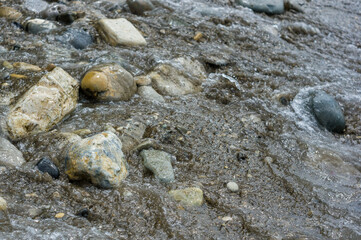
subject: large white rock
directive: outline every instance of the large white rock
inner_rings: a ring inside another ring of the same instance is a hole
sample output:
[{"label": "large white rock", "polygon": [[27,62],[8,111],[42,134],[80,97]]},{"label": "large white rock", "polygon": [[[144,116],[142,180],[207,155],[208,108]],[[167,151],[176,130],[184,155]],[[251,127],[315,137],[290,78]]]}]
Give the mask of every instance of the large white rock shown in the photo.
[{"label": "large white rock", "polygon": [[77,103],[79,86],[77,81],[61,68],[57,67],[49,73],[43,76],[36,85],[29,89],[18,101],[11,109],[7,117],[7,130],[11,139],[19,139],[34,134],[48,130],[61,121],[64,117],[75,109]]},{"label": "large white rock", "polygon": [[135,46],[141,46],[146,45],[146,41],[138,30],[127,20],[123,18],[117,19],[103,19],[99,20],[97,28],[99,33],[103,39],[109,43],[109,44],[114,46],[118,45]]},{"label": "large white rock", "polygon": [[21,152],[12,144],[6,139],[0,137],[0,165],[2,166],[13,167],[17,167],[22,165],[25,161]]}]

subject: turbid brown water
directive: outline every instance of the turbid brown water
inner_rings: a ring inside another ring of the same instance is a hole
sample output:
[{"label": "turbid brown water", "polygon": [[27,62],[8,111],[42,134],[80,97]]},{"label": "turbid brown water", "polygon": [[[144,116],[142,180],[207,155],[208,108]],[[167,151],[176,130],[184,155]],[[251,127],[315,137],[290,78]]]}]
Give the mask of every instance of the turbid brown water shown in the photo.
[{"label": "turbid brown water", "polygon": [[[208,77],[201,92],[180,97],[166,97],[166,103],[154,103],[145,101],[137,95],[128,102],[96,103],[81,95],[77,108],[71,115],[56,126],[53,131],[66,132],[87,128],[96,134],[111,124],[121,136],[127,128],[142,125],[146,127],[143,137],[153,139],[158,143],[154,146],[177,157],[173,164],[176,182],[169,184],[161,183],[145,170],[138,152],[134,151],[127,154],[129,174],[121,188],[114,190],[103,190],[86,183],[70,183],[63,171],[63,160],[57,151],[59,140],[50,134],[41,134],[14,142],[28,162],[22,168],[5,170],[0,174],[1,196],[7,200],[12,229],[5,228],[0,234],[2,239],[360,239],[361,231],[361,173],[361,34],[361,2],[353,0],[342,1],[332,0],[299,1],[305,13],[287,12],[281,15],[270,16],[234,5],[231,1],[180,1],[172,0],[155,2],[156,8],[144,16],[133,15],[125,8],[114,8],[111,1],[63,1],[72,8],[84,11],[88,20],[61,26],[55,33],[34,35],[27,33],[11,21],[0,19],[1,60],[11,62],[27,62],[42,67],[52,63],[64,69],[78,81],[92,65],[111,62],[119,63],[135,76],[148,72],[159,63],[179,56],[190,56],[201,61],[207,69]],[[102,41],[93,26],[94,20],[101,15],[111,18],[125,17],[142,32],[149,44],[145,47],[113,47]],[[321,89],[336,98],[344,112],[347,128],[343,134],[333,134],[320,127],[305,105],[309,91]],[[3,99],[10,96],[17,98],[40,79],[43,73],[24,73],[2,67],[2,72],[28,74],[28,79],[6,79],[0,81],[9,85],[0,89]],[[205,203],[200,207],[189,208],[181,206],[168,196],[167,191],[184,187],[200,187],[204,192]],[[96,42],[84,50],[77,50],[56,40],[69,27],[82,27],[88,29]],[[51,156],[60,167],[60,180],[54,180],[36,170],[35,165],[42,156]],[[12,0],[1,3],[20,10],[25,18],[38,16],[21,0]],[[240,186],[239,192],[230,192],[225,185],[232,180]],[[1,107],[1,120],[6,117],[8,106]],[[198,41],[193,39],[197,32],[204,34]],[[87,218],[77,215],[81,209],[89,209],[83,213]],[[55,218],[57,213],[65,213],[63,218]]]}]

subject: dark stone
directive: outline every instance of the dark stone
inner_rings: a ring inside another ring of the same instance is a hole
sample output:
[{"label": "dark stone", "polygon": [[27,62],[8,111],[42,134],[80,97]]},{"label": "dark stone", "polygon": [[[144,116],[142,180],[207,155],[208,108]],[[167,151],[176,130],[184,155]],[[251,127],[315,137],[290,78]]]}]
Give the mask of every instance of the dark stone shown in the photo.
[{"label": "dark stone", "polygon": [[51,176],[56,179],[58,179],[60,175],[59,171],[57,167],[51,160],[49,157],[43,157],[37,164],[38,169],[43,172],[46,173],[47,173]]},{"label": "dark stone", "polygon": [[52,20],[56,20],[57,17],[62,14],[67,12],[68,11],[68,7],[66,5],[57,3],[54,3],[49,6],[49,7],[44,10],[40,12],[40,16],[45,19]]},{"label": "dark stone", "polygon": [[15,27],[20,29],[23,30],[24,30],[24,26],[20,23],[15,21],[11,23],[14,25],[12,26],[16,26]]},{"label": "dark stone", "polygon": [[88,217],[90,213],[89,209],[85,208],[84,208],[80,210],[75,214],[80,217],[88,218]]},{"label": "dark stone", "polygon": [[74,17],[72,13],[66,12],[67,13],[62,13],[57,16],[56,19],[59,22],[64,24],[69,25],[75,21]]},{"label": "dark stone", "polygon": [[144,15],[144,12],[153,10],[154,9],[154,5],[148,0],[127,0],[127,3],[130,10],[133,14],[140,15]]},{"label": "dark stone", "polygon": [[319,124],[324,127],[331,132],[341,133],[345,130],[346,125],[343,113],[341,108],[337,101],[334,98],[323,91],[319,91],[314,93],[314,95],[311,100],[312,111]]},{"label": "dark stone", "polygon": [[283,96],[279,98],[280,103],[285,106],[286,106],[290,103],[289,102],[286,97]]}]

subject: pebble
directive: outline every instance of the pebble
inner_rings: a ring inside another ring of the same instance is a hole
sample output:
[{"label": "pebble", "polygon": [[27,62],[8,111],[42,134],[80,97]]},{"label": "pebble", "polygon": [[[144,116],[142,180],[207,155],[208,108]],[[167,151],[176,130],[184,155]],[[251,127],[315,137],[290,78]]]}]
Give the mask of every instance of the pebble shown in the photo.
[{"label": "pebble", "polygon": [[127,20],[123,18],[119,18],[117,19],[103,19],[99,20],[97,28],[100,35],[106,42],[113,46],[119,45],[132,46],[144,46],[147,44],[146,41],[138,30]]},{"label": "pebble", "polygon": [[151,83],[151,79],[148,75],[146,76],[140,76],[134,77],[134,79],[137,85],[140,86],[146,86],[151,85],[152,81]]},{"label": "pebble", "polygon": [[62,69],[58,67],[52,71],[44,75],[37,84],[30,88],[16,103],[9,111],[6,122],[6,127],[10,137],[13,139],[18,139],[41,132],[44,132],[50,129],[76,108],[78,96],[78,82]]},{"label": "pebble", "polygon": [[192,207],[193,206],[201,206],[203,203],[203,192],[201,189],[194,187],[190,188],[189,188],[177,190],[173,190],[169,192],[169,195],[175,199],[178,202],[183,205]]},{"label": "pebble", "polygon": [[88,218],[88,217],[90,213],[90,212],[88,208],[84,208],[80,210],[76,213],[76,215],[81,217]]},{"label": "pebble", "polygon": [[14,79],[26,79],[29,78],[25,75],[20,74],[16,74],[12,73],[11,75],[10,73],[10,77]]},{"label": "pebble", "polygon": [[13,62],[13,67],[16,69],[23,71],[26,71],[39,72],[43,70],[39,67],[38,66],[23,62],[15,62],[14,64]]},{"label": "pebble", "polygon": [[311,102],[312,108],[312,112],[320,125],[324,127],[331,132],[341,133],[345,130],[346,125],[343,113],[341,108],[337,101],[334,98],[323,91],[317,91],[312,98]]},{"label": "pebble", "polygon": [[62,218],[66,215],[63,213],[57,213],[55,216],[55,218],[59,218],[57,219]]},{"label": "pebble", "polygon": [[48,32],[52,30],[57,28],[57,26],[52,22],[47,20],[41,19],[30,19],[32,20],[28,20],[25,24],[25,30],[30,33],[35,34],[44,32]]},{"label": "pebble", "polygon": [[138,93],[143,99],[151,101],[160,102],[165,102],[164,98],[158,93],[150,86],[142,86],[138,87]]},{"label": "pebble", "polygon": [[12,8],[8,7],[0,7],[0,17],[3,17],[9,20],[15,20],[23,16],[22,15],[19,11],[18,11]]},{"label": "pebble", "polygon": [[7,61],[3,61],[3,66],[8,69],[13,69],[13,65]]},{"label": "pebble", "polygon": [[168,153],[162,151],[154,150],[143,150],[140,154],[143,159],[143,163],[145,167],[153,173],[157,179],[158,179],[162,182],[168,183],[174,181],[175,179],[174,173],[171,162],[171,155]]},{"label": "pebble", "polygon": [[269,14],[280,14],[284,13],[285,10],[284,5],[284,0],[251,0],[253,1],[245,0],[236,0],[236,4],[249,8],[256,12],[263,12]]},{"label": "pebble", "polygon": [[5,199],[1,197],[0,198],[0,211],[7,211],[7,203]]},{"label": "pebble", "polygon": [[41,171],[48,174],[55,179],[58,179],[60,175],[58,167],[53,163],[49,157],[43,157],[37,164],[37,168]]},{"label": "pebble", "polygon": [[63,43],[67,43],[71,44],[74,48],[79,49],[81,50],[86,48],[93,43],[93,37],[86,31],[82,29],[68,29],[62,36],[58,37],[57,36],[57,40]]},{"label": "pebble", "polygon": [[8,72],[5,72],[1,73],[1,78],[0,76],[1,80],[6,80],[10,79],[10,73]]},{"label": "pebble", "polygon": [[128,171],[126,167],[126,161],[122,149],[122,144],[118,137],[113,132],[102,132],[91,137],[85,138],[75,143],[70,147],[66,157],[65,172],[68,176],[70,180],[90,180],[95,185],[102,188],[112,188],[119,187],[122,181],[128,175]]},{"label": "pebble", "polygon": [[227,185],[228,190],[232,191],[230,192],[235,192],[239,191],[239,187],[237,183],[233,182],[228,182]]},{"label": "pebble", "polygon": [[25,163],[25,160],[22,153],[10,142],[7,139],[0,137],[0,165],[10,167],[18,167]]},{"label": "pebble", "polygon": [[127,0],[127,3],[130,10],[133,14],[140,15],[145,15],[143,14],[147,11],[150,11],[154,9],[154,6],[151,1],[147,0]]},{"label": "pebble", "polygon": [[88,96],[101,101],[125,101],[129,100],[134,95],[137,90],[136,84],[131,74],[119,65],[115,64],[104,64],[93,67],[89,70],[84,76],[81,82],[81,88],[84,93]]},{"label": "pebble", "polygon": [[68,8],[66,5],[57,3],[53,3],[50,5],[44,10],[40,12],[40,16],[44,19],[52,20],[56,20],[56,19],[60,14],[68,12]]}]

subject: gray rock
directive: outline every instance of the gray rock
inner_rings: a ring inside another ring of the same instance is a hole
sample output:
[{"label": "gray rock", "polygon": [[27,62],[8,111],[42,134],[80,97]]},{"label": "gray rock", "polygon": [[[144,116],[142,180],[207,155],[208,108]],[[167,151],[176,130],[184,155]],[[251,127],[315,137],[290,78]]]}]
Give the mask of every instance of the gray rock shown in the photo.
[{"label": "gray rock", "polygon": [[54,29],[56,29],[56,25],[53,22],[42,19],[31,19],[25,23],[25,30],[31,33],[36,34],[42,32],[48,32]]},{"label": "gray rock", "polygon": [[0,231],[6,231],[10,226],[10,219],[8,215],[7,203],[5,199],[1,197],[0,198]]},{"label": "gray rock", "polygon": [[23,7],[27,9],[36,13],[38,13],[45,10],[48,6],[48,3],[46,1],[40,0],[25,0],[24,4],[23,2]]},{"label": "gray rock", "polygon": [[0,165],[10,167],[18,167],[22,165],[25,161],[21,152],[13,145],[6,139],[0,137]]},{"label": "gray rock", "polygon": [[187,94],[200,92],[202,89],[201,84],[205,81],[206,75],[205,69],[201,63],[188,57],[183,57],[172,60],[168,63],[158,65],[149,75],[152,81],[152,87],[158,92],[163,95],[178,96]]},{"label": "gray rock", "polygon": [[130,10],[133,14],[139,15],[143,15],[144,13],[144,12],[153,10],[154,8],[154,6],[151,1],[147,0],[127,0],[127,3]]},{"label": "gray rock", "polygon": [[126,101],[130,99],[135,93],[137,89],[136,84],[131,74],[119,65],[115,64],[101,64],[90,69],[84,76],[81,82],[81,88],[85,94],[97,100],[104,101],[120,101],[118,100]]},{"label": "gray rock", "polygon": [[143,98],[150,101],[163,102],[165,102],[164,97],[159,94],[150,86],[142,86],[138,87],[138,94]]},{"label": "gray rock", "polygon": [[79,49],[84,49],[93,43],[93,37],[86,31],[82,29],[68,29],[62,36],[58,38],[58,40],[64,43],[70,43],[74,48]]},{"label": "gray rock", "polygon": [[341,108],[337,101],[334,98],[323,91],[317,91],[312,98],[311,101],[312,112],[320,125],[324,127],[331,132],[341,133],[345,130],[346,125],[343,113]]},{"label": "gray rock", "polygon": [[52,20],[56,20],[57,17],[61,14],[68,12],[68,8],[66,5],[57,3],[52,3],[54,4],[49,5],[46,9],[40,12],[40,16],[44,19]]},{"label": "gray rock", "polygon": [[138,119],[131,119],[128,125],[124,127],[120,127],[119,129],[122,133],[120,137],[121,140],[123,144],[122,150],[126,153],[127,153],[135,148],[140,142],[143,136],[147,126],[141,121],[136,120]]},{"label": "gray rock", "polygon": [[236,0],[236,4],[249,8],[256,12],[263,12],[269,14],[280,14],[284,13],[285,10],[284,5],[284,0]]},{"label": "gray rock", "polygon": [[193,207],[202,205],[204,200],[203,199],[203,192],[201,189],[193,187],[194,188],[190,188],[175,190],[170,191],[169,194],[171,196],[177,201],[181,203],[183,205]]},{"label": "gray rock", "polygon": [[66,157],[66,167],[65,172],[71,180],[90,180],[95,185],[102,188],[114,188],[119,187],[123,179],[125,179],[128,173],[126,166],[126,161],[122,149],[122,144],[117,136],[111,132],[103,132],[90,137],[86,138],[73,144],[70,148]]},{"label": "gray rock", "polygon": [[143,150],[140,154],[142,157],[144,161],[144,166],[151,171],[152,171],[156,178],[163,182],[167,182],[166,183],[174,181],[175,178],[171,162],[171,155],[165,152],[156,150]]},{"label": "gray rock", "polygon": [[239,187],[237,183],[233,182],[229,182],[227,183],[227,187],[230,191],[235,192],[237,192],[239,189]]},{"label": "gray rock", "polygon": [[41,78],[38,83],[27,91],[10,110],[6,122],[9,135],[12,139],[19,139],[29,135],[35,134],[40,132],[44,132],[50,129],[64,118],[68,114],[73,111],[76,107],[78,96],[78,82],[62,69],[58,67],[53,70]]}]

